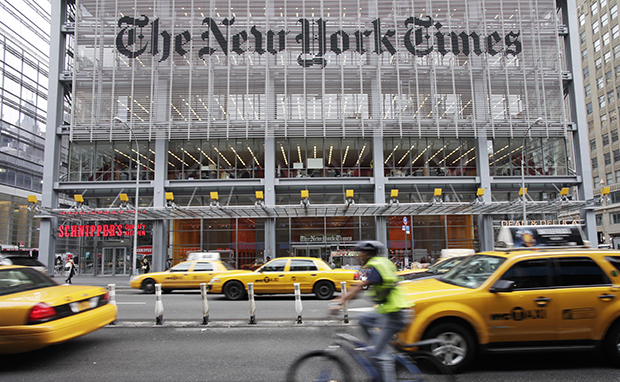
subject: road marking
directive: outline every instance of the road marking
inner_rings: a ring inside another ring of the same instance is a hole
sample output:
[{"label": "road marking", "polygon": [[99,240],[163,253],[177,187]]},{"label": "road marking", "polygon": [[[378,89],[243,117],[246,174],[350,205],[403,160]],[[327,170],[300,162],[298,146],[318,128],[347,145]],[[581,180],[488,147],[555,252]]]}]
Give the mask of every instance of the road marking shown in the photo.
[{"label": "road marking", "polygon": [[147,303],[145,302],[116,302],[117,305],[144,305]]},{"label": "road marking", "polygon": [[366,312],[375,310],[375,308],[373,307],[364,307],[360,308],[349,308],[348,311],[357,312]]}]

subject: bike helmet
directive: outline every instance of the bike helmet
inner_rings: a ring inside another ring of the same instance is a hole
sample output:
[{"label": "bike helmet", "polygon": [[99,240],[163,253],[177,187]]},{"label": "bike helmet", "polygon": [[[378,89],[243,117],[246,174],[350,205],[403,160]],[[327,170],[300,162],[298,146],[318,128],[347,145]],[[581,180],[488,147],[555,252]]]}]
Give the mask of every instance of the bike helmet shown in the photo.
[{"label": "bike helmet", "polygon": [[372,252],[376,255],[380,255],[384,253],[385,247],[381,242],[374,240],[366,240],[358,242],[354,248],[355,251],[359,251]]}]

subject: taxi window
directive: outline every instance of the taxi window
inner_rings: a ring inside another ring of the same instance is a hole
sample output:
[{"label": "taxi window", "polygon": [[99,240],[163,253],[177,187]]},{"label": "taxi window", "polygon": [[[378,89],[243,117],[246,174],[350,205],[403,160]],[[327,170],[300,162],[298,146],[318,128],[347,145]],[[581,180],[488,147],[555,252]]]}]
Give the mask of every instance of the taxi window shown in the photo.
[{"label": "taxi window", "polygon": [[437,280],[451,284],[468,288],[476,288],[486,281],[505,260],[505,258],[485,255],[475,255],[461,262]]},{"label": "taxi window", "polygon": [[0,296],[9,294],[58,285],[55,281],[44,275],[40,272],[29,268],[22,268],[18,269],[12,269],[0,270]]},{"label": "taxi window", "polygon": [[213,265],[211,263],[207,262],[198,262],[194,268],[193,271],[213,271],[214,269]]},{"label": "taxi window", "polygon": [[514,289],[529,289],[548,288],[551,284],[551,276],[548,259],[523,260],[511,267],[500,279],[514,281],[515,283]]},{"label": "taxi window", "polygon": [[596,285],[607,285],[611,284],[610,280],[600,267],[591,258],[585,257],[569,257],[565,258],[556,258],[557,276],[555,282],[556,286],[563,287],[589,286]]},{"label": "taxi window", "polygon": [[604,258],[609,261],[616,269],[616,270],[620,271],[620,257],[613,257],[609,256]]},{"label": "taxi window", "polygon": [[170,269],[170,272],[184,272],[188,271],[192,264],[191,262],[185,262],[178,264]]},{"label": "taxi window", "polygon": [[318,268],[314,262],[315,261],[309,260],[299,260],[293,259],[292,261],[291,259],[290,271],[314,271],[318,270]]},{"label": "taxi window", "polygon": [[274,260],[267,264],[261,268],[261,271],[266,272],[272,271],[274,272],[283,271],[286,264],[288,260],[287,259],[284,259],[280,260]]}]

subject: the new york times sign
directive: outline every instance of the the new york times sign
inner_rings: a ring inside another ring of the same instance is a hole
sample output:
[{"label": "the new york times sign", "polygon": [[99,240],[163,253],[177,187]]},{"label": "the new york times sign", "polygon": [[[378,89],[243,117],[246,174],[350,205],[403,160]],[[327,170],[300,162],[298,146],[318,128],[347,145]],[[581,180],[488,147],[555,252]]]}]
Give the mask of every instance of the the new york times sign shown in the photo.
[{"label": "the new york times sign", "polygon": [[[201,21],[204,28],[199,37],[201,42],[194,41],[193,45],[199,58],[203,59],[219,51],[226,55],[230,54],[229,49],[239,55],[252,51],[261,55],[268,53],[274,55],[287,49],[286,36],[290,33],[296,33],[294,40],[301,52],[296,59],[299,65],[306,68],[311,66],[326,67],[325,53],[332,52],[338,55],[347,51],[353,51],[362,55],[367,53],[380,54],[387,52],[391,55],[398,53],[395,47],[396,29],[382,30],[380,18],[372,21],[372,27],[366,30],[349,31],[332,29],[324,19],[313,20],[302,18],[298,20],[299,32],[260,30],[254,25],[248,30],[236,30],[235,25],[235,18],[220,21],[207,17]],[[487,35],[481,35],[475,31],[468,33],[464,31],[445,32],[441,23],[433,20],[429,15],[424,18],[410,17],[404,21],[405,32],[401,44],[411,54],[422,58],[436,51],[445,56],[450,53],[456,55],[487,54],[494,56],[500,54],[516,56],[522,51],[520,32],[511,31],[503,36],[494,31]],[[140,19],[126,16],[118,20],[119,31],[116,37],[116,47],[120,53],[130,58],[134,58],[144,55],[150,55],[162,62],[169,58],[172,52],[181,56],[185,56],[193,53],[188,51],[192,39],[198,39],[187,30],[173,36],[161,25],[159,19],[150,20],[147,16],[141,15]]]}]

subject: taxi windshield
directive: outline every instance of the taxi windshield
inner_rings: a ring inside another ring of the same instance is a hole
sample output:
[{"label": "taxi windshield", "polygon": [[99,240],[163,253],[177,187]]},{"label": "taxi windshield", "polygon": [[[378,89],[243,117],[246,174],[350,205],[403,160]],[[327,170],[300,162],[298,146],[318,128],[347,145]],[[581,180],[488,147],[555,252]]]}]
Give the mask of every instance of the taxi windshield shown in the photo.
[{"label": "taxi windshield", "polygon": [[456,257],[450,259],[444,260],[437,263],[428,268],[428,272],[434,274],[443,274],[445,273],[461,262],[464,258],[465,257]]},{"label": "taxi windshield", "polygon": [[444,275],[439,278],[440,281],[459,286],[474,289],[476,288],[486,281],[505,260],[505,258],[486,255],[476,255],[463,261]]}]

